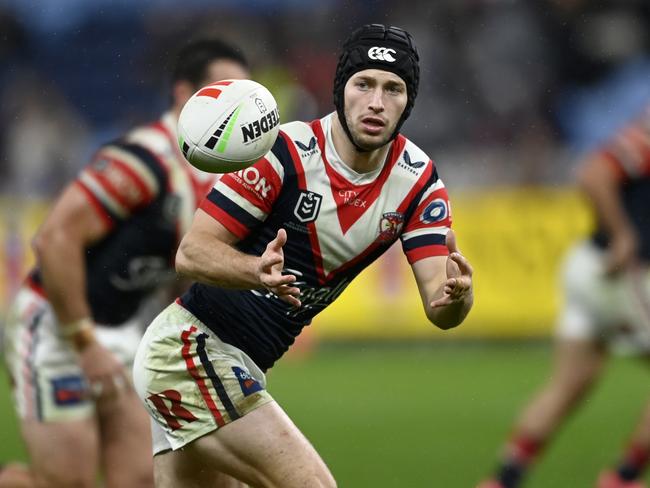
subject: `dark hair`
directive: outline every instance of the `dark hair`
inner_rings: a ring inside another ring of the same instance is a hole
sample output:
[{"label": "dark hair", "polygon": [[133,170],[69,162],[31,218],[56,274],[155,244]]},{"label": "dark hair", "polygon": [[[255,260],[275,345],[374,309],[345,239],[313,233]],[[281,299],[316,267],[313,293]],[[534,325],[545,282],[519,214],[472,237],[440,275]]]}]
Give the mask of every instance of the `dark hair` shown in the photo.
[{"label": "dark hair", "polygon": [[228,59],[239,63],[244,67],[248,68],[248,63],[243,53],[237,48],[219,39],[199,39],[187,43],[178,53],[172,71],[172,81],[186,80],[197,86],[204,80],[207,74],[207,68],[211,62],[222,59]]}]

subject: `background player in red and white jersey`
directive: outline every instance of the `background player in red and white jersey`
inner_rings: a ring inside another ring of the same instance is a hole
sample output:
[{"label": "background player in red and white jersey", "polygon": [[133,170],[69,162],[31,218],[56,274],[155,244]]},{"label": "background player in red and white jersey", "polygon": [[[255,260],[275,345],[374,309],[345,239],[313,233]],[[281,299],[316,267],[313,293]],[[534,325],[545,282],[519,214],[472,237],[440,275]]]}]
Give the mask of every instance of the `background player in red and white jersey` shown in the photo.
[{"label": "background player in red and white jersey", "polygon": [[198,88],[217,80],[249,77],[247,62],[239,50],[217,39],[203,39],[189,43],[179,53],[172,72],[172,106],[157,122],[132,129],[118,140],[99,148],[92,161],[61,194],[33,241],[38,262],[11,307],[6,332],[6,358],[14,385],[14,397],[30,459],[29,472],[15,466],[0,472],[0,486],[22,486],[95,487],[98,472],[102,472],[107,487],[153,486],[149,420],[132,387],[129,372],[143,328],[142,305],[146,298],[175,278],[174,263],[176,250],[200,201],[214,183],[215,176],[201,173],[184,160],[177,145],[176,124],[183,105]]},{"label": "background player in red and white jersey", "polygon": [[[637,353],[646,359],[650,355],[650,109],[642,117],[621,131],[605,147],[585,158],[579,169],[579,183],[590,202],[597,218],[597,229],[591,239],[580,243],[570,251],[565,261],[563,272],[565,303],[558,320],[555,362],[550,379],[523,411],[504,450],[503,458],[494,479],[480,484],[481,488],[515,488],[522,484],[526,470],[570,414],[585,398],[600,375],[609,352],[619,348]],[[602,473],[598,481],[598,488],[636,488],[644,486],[640,480],[650,454],[650,405],[648,405],[616,470]]]},{"label": "background player in red and white jersey", "polygon": [[134,378],[137,391],[153,418],[156,485],[160,487],[249,485],[269,488],[332,487],[337,484],[322,459],[267,391],[264,372],[280,358],[312,318],[336,299],[353,278],[399,239],[414,272],[427,318],[444,330],[461,324],[472,306],[472,267],[456,248],[446,190],[431,159],[398,131],[413,107],[419,80],[419,60],[412,36],[402,29],[375,24],[358,28],[344,44],[334,83],[334,100],[337,111],[311,123],[295,122],[284,124],[272,150],[252,167],[223,176],[200,207],[177,255],[177,270],[199,282],[156,318],[143,337],[134,365]]}]

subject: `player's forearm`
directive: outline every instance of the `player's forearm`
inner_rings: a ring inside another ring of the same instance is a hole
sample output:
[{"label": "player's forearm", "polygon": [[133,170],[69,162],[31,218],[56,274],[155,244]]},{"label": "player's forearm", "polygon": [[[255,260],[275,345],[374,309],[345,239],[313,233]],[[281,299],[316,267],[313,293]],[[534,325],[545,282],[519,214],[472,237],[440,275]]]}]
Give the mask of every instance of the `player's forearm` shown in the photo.
[{"label": "player's forearm", "polygon": [[34,249],[38,258],[40,271],[42,275],[44,289],[58,319],[61,324],[68,324],[83,318],[91,317],[91,312],[86,297],[86,285],[84,248],[72,240],[61,231],[53,231],[39,235],[34,241]]},{"label": "player's forearm", "polygon": [[603,159],[597,159],[587,162],[577,177],[582,189],[594,206],[597,216],[607,233],[611,236],[618,234],[634,232],[633,227],[625,211],[620,195],[620,187],[607,161]]},{"label": "player's forearm", "polygon": [[176,270],[181,275],[206,284],[228,288],[245,289],[257,289],[262,287],[259,278],[259,257],[242,253],[230,245],[206,235],[188,234],[183,240],[176,255]]},{"label": "player's forearm", "polygon": [[427,316],[432,323],[441,329],[446,330],[456,327],[461,324],[468,314],[473,305],[473,292],[471,291],[461,299],[446,305],[434,308],[430,306],[427,307]]}]

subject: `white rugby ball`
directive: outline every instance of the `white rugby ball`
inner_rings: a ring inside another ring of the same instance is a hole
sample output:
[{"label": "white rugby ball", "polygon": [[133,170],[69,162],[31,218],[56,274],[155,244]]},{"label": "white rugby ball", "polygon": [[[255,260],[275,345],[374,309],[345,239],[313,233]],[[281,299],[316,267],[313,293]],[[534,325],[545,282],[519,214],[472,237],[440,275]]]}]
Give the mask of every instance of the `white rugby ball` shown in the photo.
[{"label": "white rugby ball", "polygon": [[202,87],[185,103],[180,115],[178,125],[178,143],[185,158],[194,166],[204,171],[215,173],[226,173],[236,171],[252,165],[267,153],[273,145],[279,132],[280,119],[276,101],[267,88],[253,80],[224,80]]}]

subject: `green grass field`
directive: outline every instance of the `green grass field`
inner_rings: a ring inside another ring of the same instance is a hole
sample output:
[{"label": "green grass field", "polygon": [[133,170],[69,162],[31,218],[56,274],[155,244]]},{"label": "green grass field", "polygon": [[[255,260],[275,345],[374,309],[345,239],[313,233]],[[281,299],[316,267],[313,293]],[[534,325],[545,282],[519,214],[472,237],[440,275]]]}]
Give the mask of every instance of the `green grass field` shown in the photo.
[{"label": "green grass field", "polygon": [[[418,487],[473,488],[478,480],[491,470],[500,447],[519,408],[545,377],[550,358],[549,345],[511,344],[480,345],[470,344],[444,344],[388,347],[353,344],[342,346],[325,346],[307,360],[286,359],[268,374],[269,390],[313,443],[331,468],[341,488],[413,488]],[[616,460],[647,396],[647,372],[644,365],[630,359],[617,358],[612,361],[602,382],[580,411],[571,419],[531,475],[527,488],[591,488],[599,470]],[[0,392],[0,462],[24,457],[4,380]]]}]

